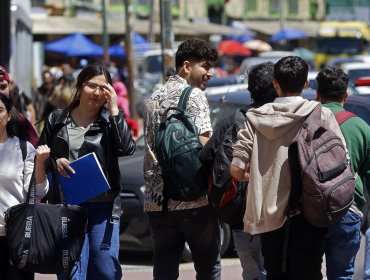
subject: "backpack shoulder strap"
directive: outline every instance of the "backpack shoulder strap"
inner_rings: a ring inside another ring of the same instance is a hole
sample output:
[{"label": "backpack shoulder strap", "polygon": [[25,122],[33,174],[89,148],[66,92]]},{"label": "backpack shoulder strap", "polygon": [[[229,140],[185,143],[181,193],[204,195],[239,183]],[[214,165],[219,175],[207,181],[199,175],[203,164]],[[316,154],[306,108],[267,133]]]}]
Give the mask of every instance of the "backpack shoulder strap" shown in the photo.
[{"label": "backpack shoulder strap", "polygon": [[348,111],[344,110],[341,111],[337,112],[335,115],[336,120],[340,126],[343,122],[344,122],[350,118],[358,116]]},{"label": "backpack shoulder strap", "polygon": [[183,109],[185,111],[186,109],[187,103],[189,99],[191,93],[193,89],[194,88],[189,86],[184,89],[180,97],[180,99],[178,103],[177,107]]},{"label": "backpack shoulder strap", "polygon": [[19,138],[19,142],[23,160],[24,162],[27,156],[27,142],[24,140]]}]

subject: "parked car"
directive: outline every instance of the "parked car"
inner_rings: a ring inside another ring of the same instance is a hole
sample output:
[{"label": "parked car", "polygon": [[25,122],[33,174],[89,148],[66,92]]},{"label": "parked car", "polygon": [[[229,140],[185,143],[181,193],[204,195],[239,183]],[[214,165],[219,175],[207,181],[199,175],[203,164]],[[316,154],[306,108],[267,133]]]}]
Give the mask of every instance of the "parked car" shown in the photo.
[{"label": "parked car", "polygon": [[365,62],[358,63],[352,62],[354,63],[347,63],[341,66],[341,68],[345,74],[346,73],[349,77],[349,85],[352,86],[353,86],[355,82],[358,78],[370,76],[370,63],[363,63]]},{"label": "parked car", "polygon": [[[144,146],[145,145],[143,135],[136,140],[136,150],[135,154],[129,157],[124,157],[120,159],[119,164],[122,175],[121,184],[123,188],[121,194],[122,206],[122,210],[120,232],[120,244],[121,250],[134,251],[153,251],[152,241],[148,224],[148,218],[143,209],[145,184],[143,170]],[[212,122],[212,126],[222,117],[233,112],[242,106],[250,104],[251,100],[249,92],[245,89],[240,91],[235,91],[230,94],[214,94],[207,96],[209,102]],[[231,231],[228,225],[224,223],[222,230],[221,243],[222,241],[221,256],[225,253],[232,241]],[[191,254],[188,246],[186,244],[183,255],[183,260],[187,261],[191,261]]]},{"label": "parked car", "polygon": [[369,76],[367,77],[362,77],[356,80],[354,84],[350,89],[352,94],[370,94],[370,78]]}]

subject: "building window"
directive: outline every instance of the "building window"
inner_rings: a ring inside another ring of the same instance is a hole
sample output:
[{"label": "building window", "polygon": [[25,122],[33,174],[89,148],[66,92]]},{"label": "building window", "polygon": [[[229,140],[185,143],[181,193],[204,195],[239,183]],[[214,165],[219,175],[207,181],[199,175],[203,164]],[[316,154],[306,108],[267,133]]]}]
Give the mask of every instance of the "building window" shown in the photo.
[{"label": "building window", "polygon": [[32,1],[32,6],[44,6],[46,3],[45,4],[46,0],[32,0],[31,3]]},{"label": "building window", "polygon": [[297,15],[298,13],[298,0],[289,0],[287,1],[288,7],[288,14],[291,15]]},{"label": "building window", "polygon": [[279,16],[280,14],[280,0],[269,0],[269,12],[271,16]]},{"label": "building window", "polygon": [[246,9],[249,13],[250,11],[252,12],[257,11],[257,0],[247,0],[246,3]]}]

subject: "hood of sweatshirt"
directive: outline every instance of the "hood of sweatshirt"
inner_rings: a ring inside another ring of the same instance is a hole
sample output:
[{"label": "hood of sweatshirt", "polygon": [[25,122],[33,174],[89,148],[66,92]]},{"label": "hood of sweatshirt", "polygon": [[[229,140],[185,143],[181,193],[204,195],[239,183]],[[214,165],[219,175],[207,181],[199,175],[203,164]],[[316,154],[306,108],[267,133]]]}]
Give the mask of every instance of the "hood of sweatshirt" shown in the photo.
[{"label": "hood of sweatshirt", "polygon": [[250,109],[247,113],[247,118],[257,130],[269,140],[273,140],[279,138],[290,130],[301,124],[305,119],[320,102],[314,101],[309,101],[305,99],[299,99],[288,103],[269,103],[256,109]]}]

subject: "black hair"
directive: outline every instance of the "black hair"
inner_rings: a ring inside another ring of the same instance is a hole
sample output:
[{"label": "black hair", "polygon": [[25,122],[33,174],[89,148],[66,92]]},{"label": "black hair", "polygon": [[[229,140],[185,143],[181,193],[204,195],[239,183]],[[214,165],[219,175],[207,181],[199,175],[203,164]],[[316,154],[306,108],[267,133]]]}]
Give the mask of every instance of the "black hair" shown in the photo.
[{"label": "black hair", "polygon": [[13,136],[14,134],[14,116],[12,112],[12,106],[13,108],[12,100],[5,95],[1,93],[0,94],[0,100],[5,106],[5,108],[8,114],[10,114],[10,121],[7,123],[6,128],[7,133],[9,136]]},{"label": "black hair", "polygon": [[0,94],[0,101],[2,101],[3,102],[8,113],[10,112],[13,105],[12,104],[12,100],[5,95],[1,93]]},{"label": "black hair", "polygon": [[281,59],[275,64],[274,69],[274,78],[279,85],[283,93],[297,93],[302,91],[307,80],[308,72],[309,68],[307,63],[301,58],[296,56],[288,56]]},{"label": "black hair", "polygon": [[267,62],[256,65],[249,69],[248,74],[248,89],[254,102],[260,105],[271,102],[278,96],[276,91],[273,85],[273,81],[274,65],[272,62]]},{"label": "black hair", "polygon": [[349,78],[347,74],[342,71],[341,69],[333,67],[326,67],[318,73],[316,78],[317,84],[317,89],[319,93],[321,98],[328,100],[337,101],[342,101],[346,93],[348,85]]},{"label": "black hair", "polygon": [[112,79],[110,74],[108,70],[106,68],[99,64],[91,64],[87,66],[79,73],[79,74],[77,78],[76,87],[76,91],[74,95],[73,99],[70,105],[68,106],[69,110],[71,110],[77,106],[79,106],[78,105],[80,101],[80,94],[85,83],[97,76],[104,75],[105,78],[107,82],[111,85],[113,85]]},{"label": "black hair", "polygon": [[213,63],[217,60],[218,56],[217,51],[211,44],[201,39],[195,38],[191,38],[181,43],[178,47],[175,58],[176,71],[180,69],[183,65],[184,61],[198,62],[202,60],[205,60]]}]

